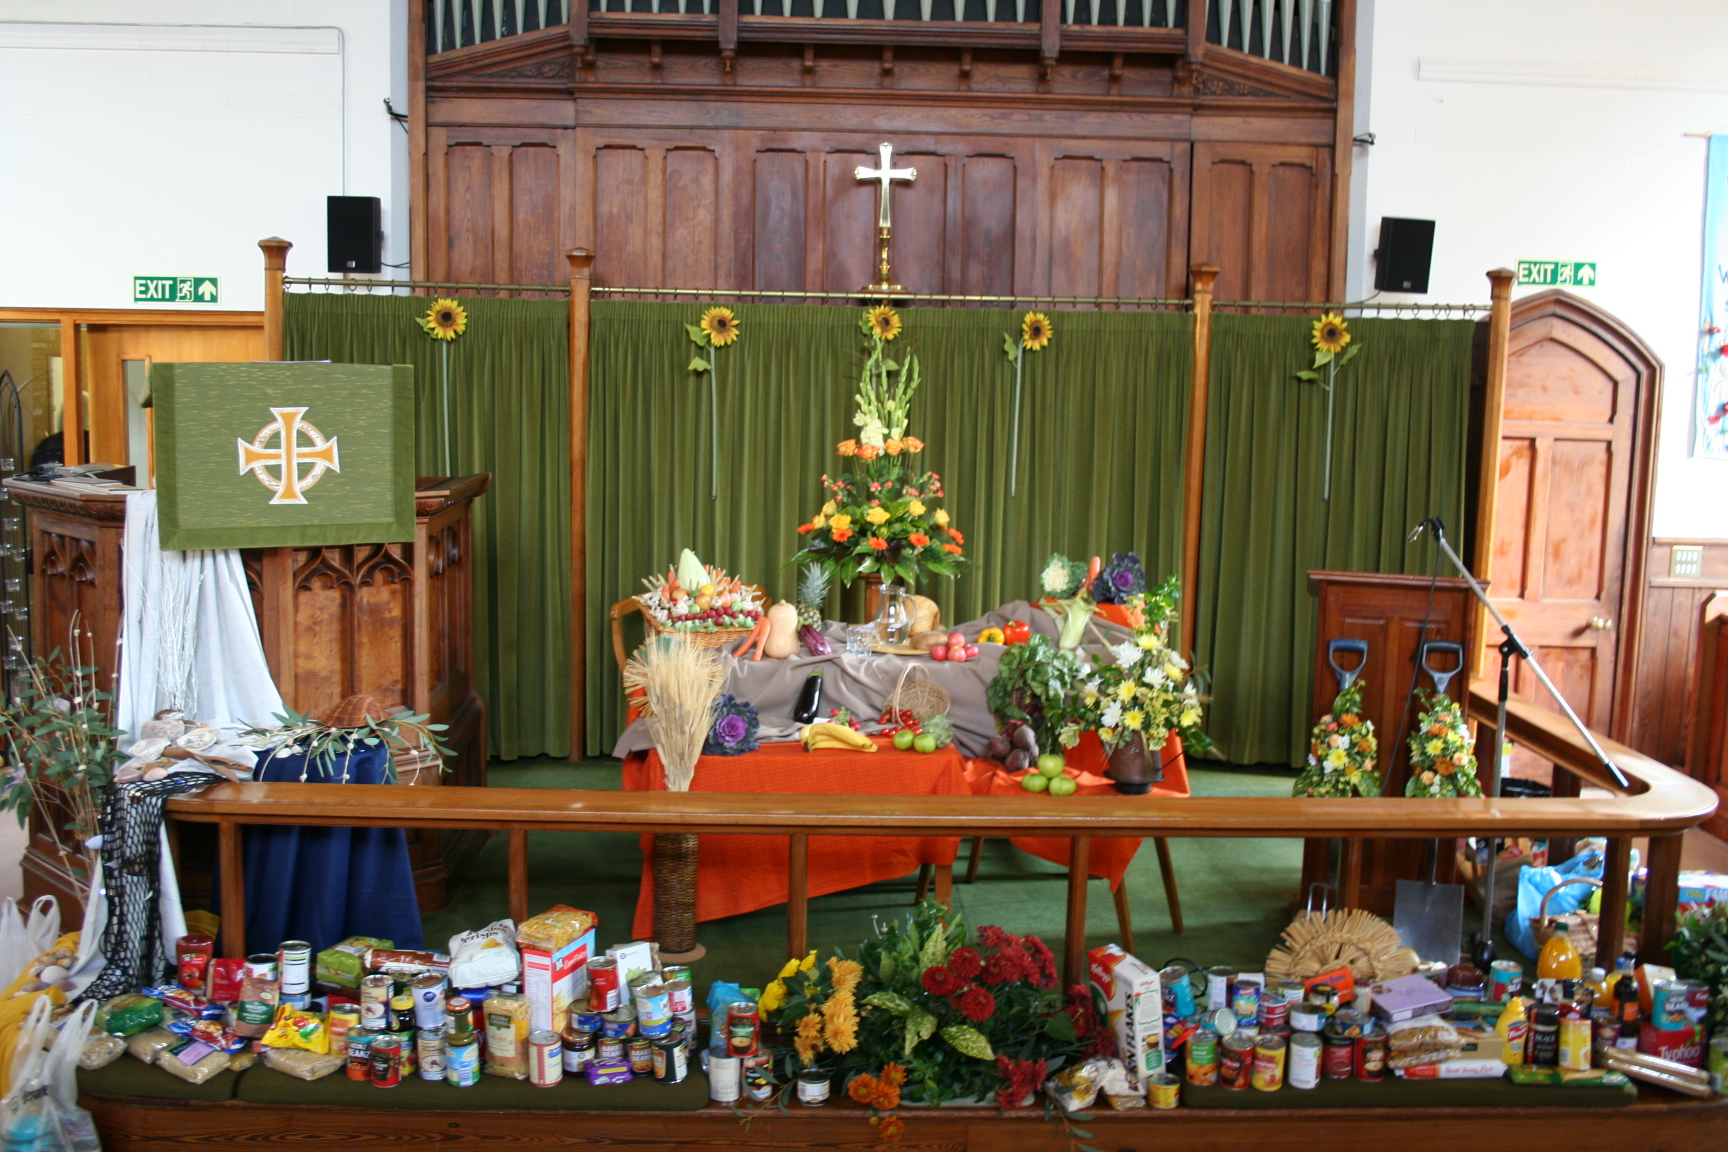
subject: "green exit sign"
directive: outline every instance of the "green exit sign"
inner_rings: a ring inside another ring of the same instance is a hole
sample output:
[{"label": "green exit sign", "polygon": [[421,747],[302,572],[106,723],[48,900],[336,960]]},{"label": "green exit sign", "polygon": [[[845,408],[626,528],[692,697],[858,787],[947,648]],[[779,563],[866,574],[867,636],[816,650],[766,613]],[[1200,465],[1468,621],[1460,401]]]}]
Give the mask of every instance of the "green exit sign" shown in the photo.
[{"label": "green exit sign", "polygon": [[1597,266],[1595,262],[1518,260],[1516,269],[1518,285],[1557,287],[1591,287],[1597,283]]},{"label": "green exit sign", "polygon": [[132,298],[136,303],[217,304],[219,297],[218,278],[213,276],[133,276]]}]

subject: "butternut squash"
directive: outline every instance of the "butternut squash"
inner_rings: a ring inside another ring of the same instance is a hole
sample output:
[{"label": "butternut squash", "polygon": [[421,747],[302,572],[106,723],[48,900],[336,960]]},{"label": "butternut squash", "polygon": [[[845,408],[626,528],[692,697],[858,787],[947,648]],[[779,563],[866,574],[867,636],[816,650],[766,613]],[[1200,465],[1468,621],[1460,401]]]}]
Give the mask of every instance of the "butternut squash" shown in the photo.
[{"label": "butternut squash", "polygon": [[769,629],[768,636],[763,645],[765,655],[773,659],[786,659],[797,653],[799,645],[797,634],[798,624],[798,614],[796,606],[786,601],[779,601],[766,612]]}]

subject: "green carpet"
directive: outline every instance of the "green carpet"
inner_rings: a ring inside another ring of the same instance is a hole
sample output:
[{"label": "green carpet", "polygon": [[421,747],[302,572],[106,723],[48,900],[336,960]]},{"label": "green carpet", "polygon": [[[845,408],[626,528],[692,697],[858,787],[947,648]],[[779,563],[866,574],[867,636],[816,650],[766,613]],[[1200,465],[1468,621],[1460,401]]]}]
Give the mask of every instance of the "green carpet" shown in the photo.
[{"label": "green carpet", "polygon": [[[1170,844],[1187,930],[1182,937],[1171,932],[1155,852],[1145,844],[1126,875],[1138,955],[1157,965],[1175,957],[1258,970],[1287,922],[1287,910],[1300,882],[1302,843],[1294,839],[1177,839]],[[531,906],[535,912],[562,901],[598,914],[600,947],[629,938],[642,858],[636,835],[535,832],[530,837]],[[1006,839],[987,839],[977,882],[968,886],[956,877],[953,904],[971,926],[997,924],[1017,933],[1040,935],[1060,956],[1063,945],[1067,879],[1064,869],[1015,850]],[[698,926],[698,938],[709,953],[695,968],[700,989],[716,978],[758,988],[773,976],[786,956],[784,905]],[[808,940],[825,954],[837,946],[850,954],[871,930],[871,920],[902,916],[912,907],[917,873],[810,901]],[[451,935],[506,916],[506,840],[492,839],[444,910],[424,918],[427,943],[441,948]],[[490,780],[494,786],[605,789],[620,788],[620,765],[610,758],[574,764],[541,758],[493,765]],[[1192,792],[1207,796],[1288,796],[1294,774],[1286,769],[1190,768]],[[1117,940],[1116,917],[1106,884],[1094,879],[1088,898],[1088,947]],[[964,874],[966,844],[955,872]]]}]

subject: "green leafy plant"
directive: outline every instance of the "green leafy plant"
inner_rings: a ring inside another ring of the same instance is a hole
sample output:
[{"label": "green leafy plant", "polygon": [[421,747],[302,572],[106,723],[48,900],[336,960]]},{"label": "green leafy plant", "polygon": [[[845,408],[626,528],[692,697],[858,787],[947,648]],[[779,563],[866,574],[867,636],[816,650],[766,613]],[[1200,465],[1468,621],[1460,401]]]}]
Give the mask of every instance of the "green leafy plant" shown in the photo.
[{"label": "green leafy plant", "polygon": [[[449,726],[429,723],[429,714],[415,714],[404,708],[377,720],[368,713],[361,724],[351,727],[337,727],[289,709],[274,717],[278,724],[248,728],[241,731],[239,741],[255,748],[268,750],[266,756],[306,755],[306,774],[334,775],[339,772],[345,779],[348,758],[359,748],[385,745],[392,749],[415,753],[430,753],[437,757],[442,771],[443,761],[455,754],[438,736]],[[387,770],[390,781],[395,782],[395,765],[392,759]]]},{"label": "green leafy plant", "polygon": [[1071,699],[1086,675],[1086,667],[1077,652],[1059,649],[1045,636],[1033,634],[1027,642],[1006,647],[986,691],[986,703],[1002,729],[1017,721],[1031,726],[1041,749],[1055,749],[1059,734],[1079,704]]},{"label": "green leafy plant", "polygon": [[1712,904],[1680,916],[1669,953],[1676,973],[1680,978],[1704,981],[1710,988],[1709,1026],[1713,1030],[1728,1026],[1728,904]]}]

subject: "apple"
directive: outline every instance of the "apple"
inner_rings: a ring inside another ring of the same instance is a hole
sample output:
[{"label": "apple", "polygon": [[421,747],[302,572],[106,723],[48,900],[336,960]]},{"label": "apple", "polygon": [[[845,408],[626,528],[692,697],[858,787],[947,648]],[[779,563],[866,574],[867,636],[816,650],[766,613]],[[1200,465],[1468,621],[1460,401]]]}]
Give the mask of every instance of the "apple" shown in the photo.
[{"label": "apple", "polygon": [[949,634],[948,639],[948,644],[951,648],[957,646],[964,647],[967,642],[964,634],[958,631],[954,631]]},{"label": "apple", "polygon": [[916,734],[908,728],[903,728],[894,734],[892,742],[896,750],[905,751],[912,747]]},{"label": "apple", "polygon": [[968,660],[978,659],[980,652],[977,644],[966,644],[966,656]]},{"label": "apple", "polygon": [[1050,795],[1061,797],[1071,796],[1077,791],[1077,784],[1074,779],[1065,775],[1061,775],[1049,780],[1048,785],[1048,791]]},{"label": "apple", "polygon": [[1029,772],[1021,780],[1022,787],[1027,791],[1033,793],[1045,792],[1051,785],[1050,779],[1036,772]]},{"label": "apple", "polygon": [[1052,752],[1042,754],[1037,758],[1036,765],[1037,771],[1049,778],[1053,778],[1063,775],[1065,767],[1065,760],[1061,754]]},{"label": "apple", "polygon": [[967,651],[965,645],[953,646],[947,646],[947,657],[949,662],[957,663],[964,662],[967,658]]},{"label": "apple", "polygon": [[921,733],[916,736],[913,742],[913,747],[918,753],[925,754],[933,753],[937,747],[936,737],[929,733]]},{"label": "apple", "polygon": [[945,661],[949,659],[949,647],[945,644],[937,644],[930,649],[930,658],[936,661]]}]

